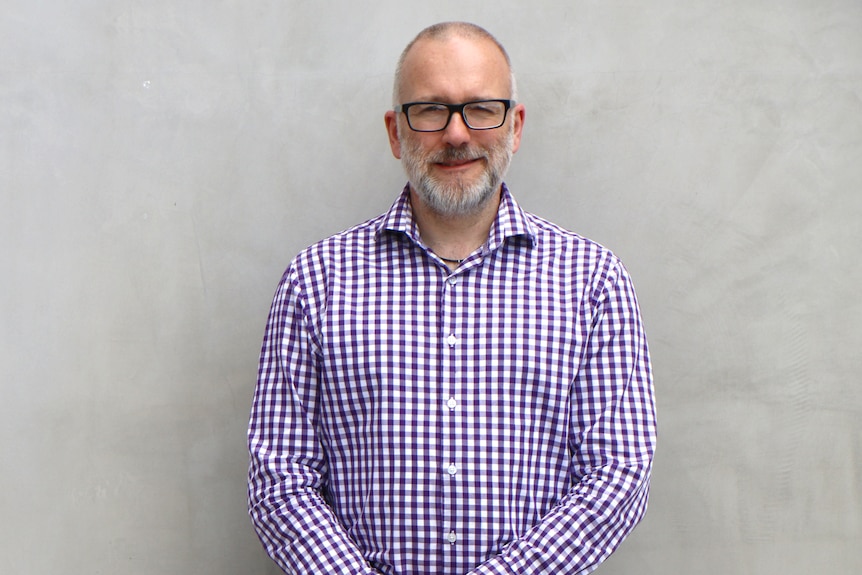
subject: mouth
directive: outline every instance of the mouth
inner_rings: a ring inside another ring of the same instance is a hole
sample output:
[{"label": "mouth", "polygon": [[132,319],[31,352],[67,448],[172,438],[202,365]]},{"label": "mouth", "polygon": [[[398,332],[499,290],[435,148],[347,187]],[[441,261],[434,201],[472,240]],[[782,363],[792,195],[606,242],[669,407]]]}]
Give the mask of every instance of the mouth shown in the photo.
[{"label": "mouth", "polygon": [[464,168],[471,166],[476,163],[480,162],[481,158],[468,158],[466,159],[454,159],[437,162],[435,164],[443,169],[452,170]]}]

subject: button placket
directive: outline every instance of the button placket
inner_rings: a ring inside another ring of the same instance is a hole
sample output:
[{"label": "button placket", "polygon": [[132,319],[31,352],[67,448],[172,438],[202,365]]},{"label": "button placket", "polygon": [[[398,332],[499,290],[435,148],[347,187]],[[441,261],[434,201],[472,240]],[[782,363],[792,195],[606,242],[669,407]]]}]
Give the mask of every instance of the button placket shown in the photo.
[{"label": "button placket", "polygon": [[458,319],[463,294],[459,277],[451,276],[444,280],[442,285],[440,326],[442,342],[440,391],[442,396],[440,402],[443,416],[441,433],[440,472],[444,477],[441,494],[443,525],[443,537],[447,547],[454,546],[458,539],[457,526],[458,477],[462,471],[457,464],[459,455],[457,441],[461,409],[457,390],[462,376],[460,372],[463,342]]}]

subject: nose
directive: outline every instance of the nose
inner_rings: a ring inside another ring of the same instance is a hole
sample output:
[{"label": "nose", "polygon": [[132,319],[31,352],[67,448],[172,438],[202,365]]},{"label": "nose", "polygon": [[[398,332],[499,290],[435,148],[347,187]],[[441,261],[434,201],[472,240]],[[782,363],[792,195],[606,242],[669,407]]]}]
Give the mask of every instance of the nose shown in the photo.
[{"label": "nose", "polygon": [[448,144],[454,147],[459,147],[469,142],[471,138],[471,130],[466,124],[461,114],[457,113],[453,113],[447,126],[443,132],[443,141]]}]

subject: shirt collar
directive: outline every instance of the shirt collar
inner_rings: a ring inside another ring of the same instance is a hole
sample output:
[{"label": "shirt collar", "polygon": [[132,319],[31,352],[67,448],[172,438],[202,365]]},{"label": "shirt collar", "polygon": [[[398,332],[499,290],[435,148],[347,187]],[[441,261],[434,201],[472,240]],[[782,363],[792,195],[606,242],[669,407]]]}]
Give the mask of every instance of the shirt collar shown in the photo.
[{"label": "shirt collar", "polygon": [[[535,228],[508,189],[507,185],[502,183],[501,200],[497,215],[491,227],[485,250],[489,252],[496,250],[510,238],[523,237],[533,246],[537,236]],[[380,237],[384,231],[398,232],[406,235],[418,244],[421,244],[418,228],[413,217],[410,199],[409,184],[407,184],[392,206],[384,215],[376,231],[376,236]]]}]

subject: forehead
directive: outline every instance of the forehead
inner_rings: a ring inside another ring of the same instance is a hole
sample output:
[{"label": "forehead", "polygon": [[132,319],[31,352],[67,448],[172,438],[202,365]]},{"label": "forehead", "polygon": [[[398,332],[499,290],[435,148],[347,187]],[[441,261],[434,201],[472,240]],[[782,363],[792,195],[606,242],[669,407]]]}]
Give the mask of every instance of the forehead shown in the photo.
[{"label": "forehead", "polygon": [[510,94],[510,70],[505,58],[493,41],[481,38],[467,38],[455,36],[442,39],[426,39],[418,41],[405,56],[400,90],[403,101],[424,99],[457,102],[473,99],[492,98],[508,98]]}]

